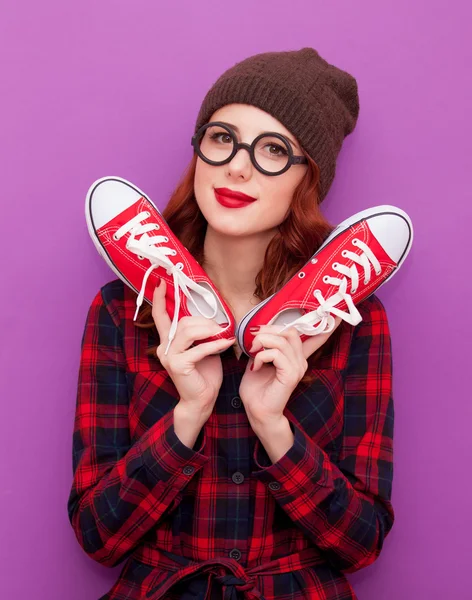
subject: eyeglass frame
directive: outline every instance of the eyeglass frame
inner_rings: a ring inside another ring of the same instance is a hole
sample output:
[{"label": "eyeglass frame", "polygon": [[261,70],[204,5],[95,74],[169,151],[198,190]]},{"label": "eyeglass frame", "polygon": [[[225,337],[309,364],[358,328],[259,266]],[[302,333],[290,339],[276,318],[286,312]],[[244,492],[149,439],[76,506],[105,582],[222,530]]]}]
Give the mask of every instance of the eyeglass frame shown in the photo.
[{"label": "eyeglass frame", "polygon": [[[242,142],[238,142],[236,133],[231,127],[224,123],[218,121],[215,121],[204,124],[192,137],[191,144],[199,157],[205,162],[214,166],[220,166],[228,163],[232,160],[239,150],[243,148],[247,150],[250,156],[251,162],[258,171],[268,176],[276,176],[285,173],[292,165],[301,164],[307,164],[309,160],[304,156],[294,155],[290,141],[280,133],[274,132],[265,132],[256,137],[251,144]],[[273,172],[267,171],[259,166],[255,158],[255,148],[257,141],[266,136],[276,137],[284,142],[288,152],[288,160],[286,166],[281,170],[277,172]],[[228,158],[222,161],[212,161],[203,155],[198,144],[198,140],[202,133],[211,126],[219,126],[227,130],[233,139],[233,150]]]}]

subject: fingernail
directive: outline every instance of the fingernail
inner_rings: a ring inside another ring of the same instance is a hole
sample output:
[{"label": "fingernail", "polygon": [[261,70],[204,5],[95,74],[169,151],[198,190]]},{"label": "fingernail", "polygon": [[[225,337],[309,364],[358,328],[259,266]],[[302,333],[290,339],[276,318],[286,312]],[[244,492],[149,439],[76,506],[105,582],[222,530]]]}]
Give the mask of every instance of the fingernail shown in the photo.
[{"label": "fingernail", "polygon": [[219,324],[221,328],[222,327],[227,327],[229,324],[229,322],[224,322],[226,323],[221,323]]},{"label": "fingernail", "polygon": [[254,364],[253,362],[250,368],[251,372],[253,370]]},{"label": "fingernail", "polygon": [[260,330],[260,326],[256,326],[254,327],[250,327],[249,330],[251,332],[256,332]]}]

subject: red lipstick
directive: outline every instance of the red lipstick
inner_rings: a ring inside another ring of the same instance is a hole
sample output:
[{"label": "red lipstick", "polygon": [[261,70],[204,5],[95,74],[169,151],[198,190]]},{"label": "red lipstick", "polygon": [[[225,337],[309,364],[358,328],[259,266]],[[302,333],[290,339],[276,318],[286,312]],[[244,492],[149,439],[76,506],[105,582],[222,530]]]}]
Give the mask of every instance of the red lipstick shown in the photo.
[{"label": "red lipstick", "polygon": [[215,196],[218,202],[224,206],[231,208],[236,208],[246,206],[257,199],[240,192],[236,192],[227,188],[215,188]]}]

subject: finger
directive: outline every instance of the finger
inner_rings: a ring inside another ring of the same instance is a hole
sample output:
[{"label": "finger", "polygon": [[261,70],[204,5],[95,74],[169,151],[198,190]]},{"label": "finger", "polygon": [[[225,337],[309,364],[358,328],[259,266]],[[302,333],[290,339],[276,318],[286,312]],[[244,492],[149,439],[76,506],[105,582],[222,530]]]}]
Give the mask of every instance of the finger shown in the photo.
[{"label": "finger", "polygon": [[176,333],[172,345],[172,353],[177,354],[188,350],[196,340],[200,340],[220,334],[225,329],[213,320],[205,319],[203,323],[199,321],[194,322],[193,320],[183,318],[177,325]]},{"label": "finger", "polygon": [[206,357],[211,355],[218,354],[230,346],[234,343],[235,338],[227,339],[220,339],[200,344],[174,357],[173,368],[174,371],[184,368],[189,365],[194,365]]},{"label": "finger", "polygon": [[324,344],[331,336],[340,324],[341,324],[342,320],[340,317],[335,317],[335,325],[332,331],[327,333],[318,334],[310,337],[306,340],[302,342],[303,355],[306,359],[310,356]]},{"label": "finger", "polygon": [[166,308],[166,301],[165,301],[167,285],[165,281],[161,278],[158,285],[154,290],[152,305],[152,316],[156,326],[159,335],[159,339],[163,340],[168,338],[171,325],[171,320]]},{"label": "finger", "polygon": [[287,339],[294,351],[297,356],[302,357],[303,355],[303,349],[300,334],[295,327],[291,327],[282,332],[278,333],[278,335]]},{"label": "finger", "polygon": [[301,373],[303,366],[293,362],[282,352],[279,349],[273,348],[271,349],[263,350],[256,355],[253,365],[253,372],[258,371],[264,364],[273,363],[274,367],[278,370],[289,375],[292,379],[296,374],[297,376]]},{"label": "finger", "polygon": [[[185,316],[178,321],[175,337],[171,345],[173,353],[182,352],[188,349],[195,340],[213,336],[224,330],[216,321],[204,317],[196,316],[189,317]],[[152,314],[159,336],[161,343],[167,342],[171,326],[171,319],[166,308],[166,291],[167,285],[165,280],[161,278],[159,285],[155,288],[153,296]],[[181,331],[185,331],[187,333],[182,337]]]},{"label": "finger", "polygon": [[297,359],[297,355],[288,338],[279,334],[261,333],[262,334],[257,334],[254,340],[253,345],[250,350],[252,352],[259,352],[260,349],[277,349],[284,353],[291,361],[295,362]]}]

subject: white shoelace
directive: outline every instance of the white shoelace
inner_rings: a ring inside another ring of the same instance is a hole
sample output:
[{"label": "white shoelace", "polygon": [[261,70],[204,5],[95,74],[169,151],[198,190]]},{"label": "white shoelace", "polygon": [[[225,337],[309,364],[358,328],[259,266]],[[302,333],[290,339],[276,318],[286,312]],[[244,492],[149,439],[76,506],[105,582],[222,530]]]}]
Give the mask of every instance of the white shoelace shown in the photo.
[{"label": "white shoelace", "polygon": [[[333,314],[341,318],[352,325],[356,325],[361,322],[362,318],[353,301],[350,293],[355,293],[359,285],[359,275],[358,268],[355,263],[349,267],[339,263],[333,263],[332,268],[345,276],[338,278],[327,276],[323,278],[324,282],[339,286],[338,291],[331,296],[325,299],[319,290],[314,290],[313,294],[320,305],[316,310],[307,313],[289,323],[285,324],[281,332],[291,327],[295,327],[300,333],[311,336],[322,333],[328,333],[332,331],[335,325]],[[363,251],[360,255],[347,250],[343,251],[342,256],[352,260],[364,269],[364,285],[368,284],[371,278],[371,263],[377,276],[382,272],[379,262],[372,250],[362,241],[356,238],[351,242]],[[347,303],[348,312],[344,312],[335,307],[343,300]],[[351,292],[347,293],[348,277],[351,281]],[[317,262],[315,258],[312,262]]]},{"label": "white shoelace", "polygon": [[[216,298],[209,290],[197,283],[182,272],[183,264],[178,262],[175,266],[167,256],[171,255],[175,256],[178,252],[168,247],[155,245],[170,241],[164,235],[149,236],[148,232],[159,229],[158,223],[141,223],[151,215],[148,211],[142,211],[116,231],[114,239],[118,239],[127,233],[131,233],[125,247],[131,252],[135,253],[140,258],[148,258],[151,264],[144,275],[141,288],[136,303],[137,307],[133,320],[136,320],[140,307],[143,303],[146,285],[149,276],[153,270],[159,267],[164,267],[167,273],[173,276],[175,306],[174,314],[169,333],[168,342],[165,352],[166,356],[171,343],[174,338],[179,319],[180,301],[180,289],[199,313],[209,319],[216,317],[218,309]],[[208,306],[212,314],[206,314],[202,307],[198,306],[192,296],[190,290],[202,297],[203,307]],[[140,236],[139,240],[135,236]]]}]

